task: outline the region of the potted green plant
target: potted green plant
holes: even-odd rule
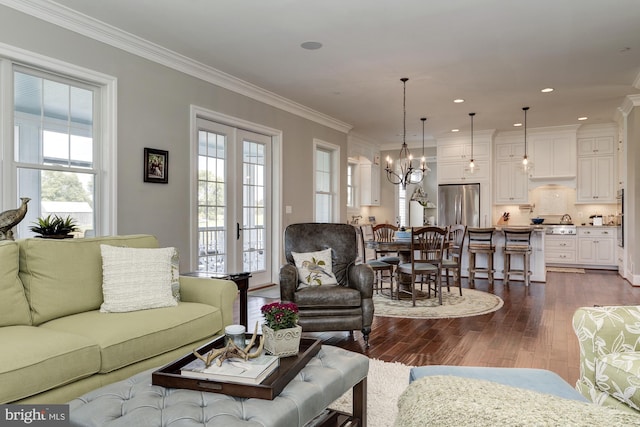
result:
[[[48,238],[70,238],[74,237],[70,233],[77,231],[77,223],[69,214],[65,219],[55,214],[50,214],[46,217],[39,217],[30,228],[31,231],[40,235],[37,237]]]
[[[302,328],[297,323],[299,317],[298,308],[295,303],[289,303],[275,302],[261,306],[261,312],[265,318],[265,322],[262,326],[264,341],[264,349],[270,354],[281,357],[298,355]]]

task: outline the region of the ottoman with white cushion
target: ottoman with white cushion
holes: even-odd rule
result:
[[[360,425],[366,426],[366,379],[370,360],[363,355],[332,346],[323,345],[320,350],[273,401],[254,398],[238,398],[222,394],[170,388],[152,385],[151,376],[153,370],[145,371],[130,378],[95,390],[70,402],[70,423],[74,426],[180,426],[239,427],[260,426],[287,427],[304,426],[325,412],[327,407],[353,387],[354,401],[354,413],[359,412],[364,419]]]

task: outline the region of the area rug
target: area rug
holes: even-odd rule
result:
[[[375,359],[370,359],[369,370],[367,378],[367,425],[370,427],[389,427],[393,425],[397,415],[397,401],[399,397],[409,384],[409,375],[411,367],[400,363],[390,363]],[[343,412],[352,413],[352,395],[350,390],[329,407]]]
[[[489,313],[499,310],[504,304],[503,300],[497,295],[472,289],[463,288],[461,297],[457,287],[451,287],[451,293],[443,288],[443,304],[439,305],[438,298],[422,299],[417,299],[415,308],[410,299],[394,300],[379,294],[374,294],[374,312],[375,316],[427,319],[452,318],[475,316]]]
[[[581,268],[576,268],[556,267],[548,267],[546,268],[547,272],[558,272],[575,273],[584,274],[585,270]]]

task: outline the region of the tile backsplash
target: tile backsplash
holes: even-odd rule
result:
[[[538,216],[548,218],[557,218],[558,220],[565,214],[569,214],[573,220],[574,224],[580,225],[584,223],[589,225],[590,215],[603,215],[606,221],[606,216],[617,214],[617,204],[587,204],[575,204],[576,198],[576,190],[573,188],[555,185],[542,186],[529,191],[529,202],[534,207],[532,211],[526,210],[521,210],[519,205],[502,205],[494,206],[493,211],[494,224],[502,216],[503,212],[510,212],[510,225],[526,225],[530,224],[530,219]]]

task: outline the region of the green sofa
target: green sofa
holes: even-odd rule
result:
[[[165,364],[189,352],[194,348],[222,334],[225,326],[233,322],[233,304],[237,294],[237,287],[233,281],[179,277],[180,300],[176,306],[120,313],[103,313],[99,311],[102,300],[102,262],[100,244],[137,248],[158,248],[158,240],[149,234],[78,239],[53,240],[36,238],[0,242],[0,370],[0,403],[63,403],[101,386],[127,378],[136,373]]]
[[[638,414],[640,410],[640,306],[611,306],[607,307],[584,307],[577,310],[573,317],[573,327],[578,339],[580,350],[580,377],[576,384],[576,389],[590,401],[605,406],[611,406]]]

